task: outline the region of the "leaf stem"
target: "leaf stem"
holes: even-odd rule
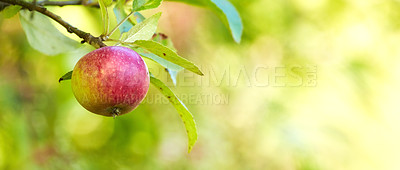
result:
[[[133,48],[135,48],[139,47],[139,46],[132,42],[125,42],[120,40],[112,39],[108,39],[104,41],[110,41],[119,43],[115,45],[117,45],[121,44],[129,46]]]
[[[110,27],[109,29],[110,25],[110,22],[108,10],[108,9],[107,5],[105,8],[106,12],[106,30],[105,34],[108,35],[109,31]]]
[[[125,17],[122,21],[117,24],[117,26],[115,26],[111,32],[107,35],[109,37],[122,25],[125,21],[129,19],[129,17],[133,15],[135,11],[132,11],[131,13],[126,16],[128,17]]]

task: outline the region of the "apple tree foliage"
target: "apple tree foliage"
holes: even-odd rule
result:
[[[101,12],[103,32],[99,37],[102,41],[111,41],[118,45],[126,46],[136,51],[143,57],[147,58],[156,62],[167,69],[175,85],[176,83],[176,77],[179,72],[186,69],[201,76],[203,75],[202,71],[193,63],[177,54],[170,40],[161,34],[156,33],[157,27],[161,14],[160,12],[146,18],[139,12],[159,7],[163,0],[135,0],[131,1],[121,0],[98,0],[98,6]],[[20,21],[29,43],[33,48],[47,55],[55,55],[67,52],[76,49],[81,44],[63,35],[56,27],[52,25],[48,16],[35,12],[35,16],[31,18],[32,12],[25,10],[26,8],[32,11],[39,11],[31,7],[24,5],[26,2],[16,2],[22,0],[0,0],[0,2],[8,4],[2,12],[3,17],[8,18],[19,13],[20,17]],[[243,28],[240,16],[233,5],[227,0],[166,0],[181,2],[206,8],[214,12],[231,32],[234,41],[239,43],[241,39]],[[188,137],[188,152],[190,152],[197,139],[197,131],[195,122],[192,114],[184,104],[172,91],[169,87],[150,73],[150,82],[167,98],[177,111],[182,120],[185,125]],[[120,40],[110,40],[109,37],[119,29],[120,36]],[[71,79],[72,70],[61,77],[59,81]],[[118,23],[117,25],[111,25],[110,21],[110,17],[116,17]],[[44,6],[47,4],[33,4],[35,1],[31,4],[39,6]],[[73,32],[66,27],[69,32]],[[113,26],[113,30],[109,27]],[[32,3],[28,0],[27,2]]]

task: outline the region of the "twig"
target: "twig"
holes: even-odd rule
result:
[[[95,47],[96,48],[98,48],[106,46],[99,37],[95,37],[89,33],[82,31],[66,22],[59,16],[49,11],[44,7],[35,5],[21,0],[0,0],[0,2],[3,2],[15,5],[18,5],[30,10],[31,11],[37,11],[49,17],[57,22],[66,28],[69,33],[73,33],[83,39],[82,43],[86,42]]]
[[[107,35],[108,37],[112,35],[127,19],[129,19],[130,16],[134,14],[134,11],[131,12],[131,13],[126,16],[128,17],[125,17],[122,21],[117,24],[117,26],[115,26],[113,30]]]
[[[86,2],[85,0],[73,1],[52,1],[44,0],[42,1],[37,1],[36,4],[40,6],[58,6],[60,7],[72,5],[82,5],[90,7],[98,8],[100,7],[98,3],[96,2]],[[11,4],[0,2],[0,11],[1,11],[6,7],[10,5]]]
[[[82,0],[76,1],[49,1],[45,0],[43,1],[39,1],[35,4],[37,4],[41,6],[60,6],[60,7],[68,5],[81,5],[94,7],[99,8],[99,4],[97,3],[84,3],[86,2]]]

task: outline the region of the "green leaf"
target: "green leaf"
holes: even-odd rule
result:
[[[19,12],[19,11],[22,7],[23,6],[13,5],[9,5],[11,6],[7,6],[2,12],[2,16],[5,18],[10,18],[12,17]]]
[[[216,6],[218,8],[212,7],[211,7],[217,14],[226,26],[230,28],[232,35],[235,41],[238,43],[241,41],[241,38],[243,30],[243,25],[239,14],[234,6],[227,0],[211,0]]]
[[[221,20],[227,28],[229,28],[234,39],[238,44],[241,40],[241,38],[243,30],[243,25],[239,14],[234,6],[227,0],[167,0],[170,1],[175,1],[182,2],[194,5],[202,6],[208,8],[214,12]]]
[[[184,68],[180,66],[170,62],[154,54],[150,53],[137,52],[143,57],[145,57],[158,63],[167,69],[174,84],[176,85],[176,78],[178,73],[184,69]]]
[[[117,20],[117,23],[121,22],[123,20],[127,17],[127,15],[124,9],[124,4],[122,3],[126,0],[119,0],[115,6],[113,10]],[[127,32],[133,27],[132,23],[126,21],[119,27],[120,33],[121,34]]]
[[[50,55],[55,55],[66,52],[74,50],[78,47],[79,43],[65,36],[51,24],[50,19],[39,13],[37,11],[32,19],[31,16],[31,12],[27,11],[20,11],[20,19],[22,27],[27,37],[28,41],[33,48],[45,54]]]
[[[175,86],[177,81],[177,76],[179,72],[183,70],[183,67],[181,67],[155,55],[151,53],[148,53],[152,56],[152,60],[153,60],[159,63],[165,67],[169,74],[174,84]],[[153,36],[152,40],[160,43],[167,47],[176,52],[176,50],[172,42],[168,37],[168,36],[162,33],[159,33],[155,35],[157,36]]]
[[[70,80],[72,77],[72,72],[74,71],[70,71],[68,72],[62,76],[59,80],[59,82],[66,80]]]
[[[150,75],[150,82],[161,91],[161,92],[170,102],[178,112],[185,126],[187,132],[188,138],[188,153],[190,153],[193,147],[196,142],[198,137],[196,125],[195,121],[192,114],[190,112],[184,104],[183,102],[178,99],[176,95],[172,92],[170,88],[166,86],[163,82],[156,78],[151,74]]]
[[[99,0],[100,11],[101,13],[103,25],[103,35],[104,35],[108,34],[110,22],[108,12],[108,5],[109,7],[112,3],[112,0]]]
[[[102,3],[107,7],[111,6],[111,5],[113,1],[114,0],[98,0]]]
[[[152,40],[160,43],[174,51],[176,51],[176,49],[175,49],[172,41],[170,41],[172,40],[168,38],[168,36],[162,33],[158,33],[154,36],[153,36]]]
[[[105,28],[106,24],[105,26],[106,23],[105,23],[107,19],[107,9],[103,1],[101,0],[99,0],[100,11],[101,13],[102,20],[104,32],[102,33],[106,33],[106,26]]]
[[[122,38],[121,40],[124,42],[134,42],[137,40],[146,40],[151,39],[157,28],[158,21],[161,15],[160,11],[159,13],[156,14],[147,19],[131,28]]]
[[[199,75],[204,75],[201,71],[196,65],[191,62],[180,56],[175,52],[167,47],[159,43],[154,41],[144,40],[138,40],[133,43],[144,49],[150,52],[155,54],[160,57],[170,62],[180,66]]]
[[[168,69],[167,67],[167,70],[175,86],[177,82],[177,76],[178,74],[181,70]],[[183,71],[183,68],[182,69]]]
[[[132,11],[138,11],[145,10],[149,9],[156,8],[161,5],[162,0],[134,0],[132,6]]]
[[[132,7],[132,11],[137,11],[137,9],[141,8],[144,4],[145,6],[146,0],[133,0]]]

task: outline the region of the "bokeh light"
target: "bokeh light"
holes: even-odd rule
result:
[[[400,155],[400,110],[397,103],[400,99],[400,70],[398,64],[400,60],[400,1],[390,0],[259,0],[247,1],[231,0],[241,15],[244,26],[242,42],[236,45],[228,30],[212,12],[206,9],[175,2],[164,2],[159,8],[142,13],[147,17],[158,11],[163,11],[158,30],[168,35],[174,43],[178,53],[196,63],[206,75],[201,77],[187,71],[179,72],[176,87],[162,67],[150,60],[146,60],[149,69],[169,86],[185,103],[196,119],[199,135],[198,141],[191,153],[187,153],[187,140],[184,126],[175,110],[155,88],[151,86],[144,103],[131,113],[114,119],[91,114],[79,105],[74,98],[68,81],[58,83],[58,78],[72,69],[81,56],[94,49],[86,45],[66,54],[55,56],[45,56],[29,46],[20,24],[18,15],[10,19],[0,18],[0,169],[93,169],[305,169],[363,169],[400,169],[398,162]],[[102,32],[100,14],[95,8],[66,6],[49,8],[72,24],[97,36]],[[57,27],[63,33],[76,40],[76,36],[67,33],[62,27]]]

